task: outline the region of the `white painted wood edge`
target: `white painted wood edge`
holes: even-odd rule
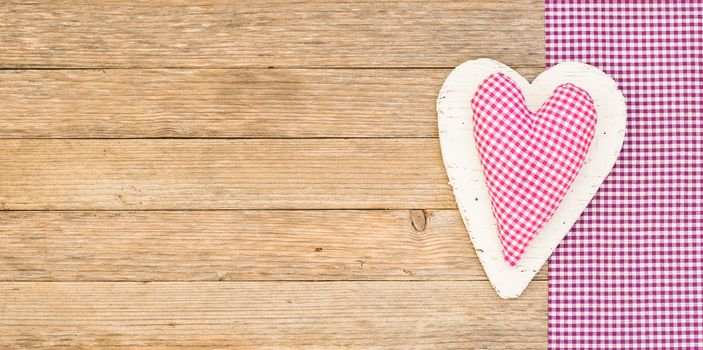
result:
[[[446,79],[440,91],[437,101],[438,123],[442,157],[461,215],[478,256],[488,278],[501,298],[515,298],[521,295],[532,279],[579,217],[613,167],[623,143],[626,129],[626,110],[624,98],[613,79],[595,67],[577,62],[565,62],[557,65],[539,75],[531,84],[517,72],[502,63],[488,59],[479,59],[466,62],[455,68]],[[504,260],[495,219],[492,213],[489,195],[473,136],[472,111],[469,104],[479,84],[490,75],[499,71],[512,78],[521,89],[531,110],[537,110],[558,85],[570,83],[586,90],[594,100],[597,115],[596,132],[583,166],[554,216],[533,239],[517,266],[511,267]]]

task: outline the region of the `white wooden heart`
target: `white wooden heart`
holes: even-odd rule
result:
[[[624,99],[615,82],[602,71],[592,66],[576,62],[561,63],[542,73],[531,84],[517,72],[502,63],[488,59],[480,59],[465,62],[453,70],[446,79],[440,91],[437,102],[438,122],[442,156],[458,207],[476,252],[490,282],[501,298],[515,298],[521,295],[529,283],[582,213],[614,165],[623,143],[626,127],[626,109]],[[559,84],[571,83],[587,91],[594,100],[597,115],[596,132],[584,164],[556,212],[530,243],[519,263],[511,267],[504,260],[496,222],[492,212],[489,194],[473,135],[471,100],[479,84],[490,75],[499,72],[504,73],[514,80],[522,90],[529,108],[535,112]]]

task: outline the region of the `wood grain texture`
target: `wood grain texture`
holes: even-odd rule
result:
[[[109,70],[0,70],[0,138],[126,138],[149,137],[259,137],[272,138],[339,137],[438,137],[435,102],[439,88],[450,69],[412,69],[390,70],[348,69],[203,69]],[[543,69],[530,67],[517,70],[531,80]]]
[[[86,212],[11,212],[0,215],[0,281],[253,281],[292,280],[463,280],[486,281],[485,275],[478,261],[460,217],[455,210],[351,211],[198,211],[192,212],[170,211]],[[537,278],[544,281],[546,274],[544,270]]]
[[[99,3],[66,1],[9,4],[0,8],[0,38],[3,50],[0,59],[0,67],[127,67],[131,68],[210,67],[454,67],[468,58],[495,57],[510,65],[542,66],[544,54],[543,3],[535,0],[508,2],[482,0],[469,2],[453,1],[380,2],[292,1],[261,2],[257,1],[227,1],[193,4],[189,2],[160,0],[147,3],[133,3],[125,1],[103,1]]]
[[[0,182],[0,207],[7,210],[170,209],[410,209],[455,208],[454,198],[448,185],[436,139],[382,139],[180,140],[176,139],[138,140],[0,140],[0,169],[4,170]]]
[[[520,299],[507,301],[498,298],[490,286],[484,283],[460,282],[263,282],[237,283],[224,282],[158,283],[71,283],[52,282],[48,283],[0,283],[0,345],[3,349],[50,348],[90,349],[143,348],[333,348],[434,349],[438,348],[475,349],[544,349],[547,330],[547,296],[546,282],[536,282]]]
[[[547,286],[545,269],[519,300],[500,300],[486,281],[455,206],[440,157],[436,126],[435,97],[450,68],[469,59],[490,56],[514,67],[531,79],[544,67],[543,1],[446,1],[210,1],[64,1],[12,2],[0,6],[0,277],[0,349],[378,348],[545,349],[547,338]]]

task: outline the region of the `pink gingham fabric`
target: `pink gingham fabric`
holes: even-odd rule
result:
[[[531,240],[553,215],[582,166],[594,135],[596,113],[593,101],[586,91],[571,84],[559,85],[535,113],[530,110],[520,89],[512,79],[501,73],[491,75],[480,84],[471,102],[473,113],[474,136],[484,172],[506,262],[513,266],[517,264]]]
[[[628,114],[626,138],[619,160],[591,203],[551,258],[549,268],[549,349],[703,349],[703,6],[700,1],[671,0],[619,1],[592,0],[587,1],[546,0],[546,36],[547,64],[551,66],[563,61],[578,60],[601,68],[616,80],[626,99]]]

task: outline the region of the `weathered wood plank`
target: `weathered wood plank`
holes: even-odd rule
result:
[[[0,168],[3,172],[0,182],[0,207],[7,210],[26,210],[161,209],[428,209],[454,208],[455,204],[442,163],[437,139],[324,139],[182,140],[174,139],[140,140],[27,140],[8,139],[0,141]]]
[[[488,56],[519,67],[531,77],[544,65],[543,3],[478,1],[390,2],[211,1],[207,4],[178,1],[135,3],[109,0],[93,3],[67,1],[4,4],[0,9],[0,68],[20,68],[0,72],[0,139],[0,157],[0,209],[80,211],[1,211],[0,221],[0,349],[51,348],[431,348],[544,349],[547,343],[547,287],[544,270],[520,300],[501,301],[484,278],[454,206],[435,139],[407,139],[436,137],[435,95],[449,68],[469,59]],[[16,140],[26,138],[141,138],[145,137],[242,138],[398,138],[402,139],[202,140]],[[97,68],[93,70],[28,70],[24,68]],[[217,210],[208,209],[321,209],[317,210]],[[413,208],[449,208],[413,212]]]
[[[0,71],[0,138],[91,138],[186,137],[274,137],[289,138],[312,137],[437,137],[435,101],[439,88],[450,69],[373,70],[359,69],[277,69],[119,70],[60,70]],[[519,71],[531,78],[540,72],[540,68],[524,68]]]
[[[486,280],[460,217],[455,210],[353,211],[223,211],[33,212],[0,212],[0,281],[183,281],[332,280]],[[544,270],[537,278],[544,280],[546,275]]]
[[[547,282],[535,282],[519,300],[500,300],[486,282],[436,282],[269,282],[111,283],[0,283],[0,347],[5,349],[82,348],[246,348],[257,347],[280,348],[369,348],[397,349],[418,348],[425,349],[448,348],[475,349],[542,349],[546,348],[547,320]]]
[[[511,65],[543,66],[544,60],[543,2],[538,0],[502,2],[483,0],[478,1],[354,2],[320,1],[313,2],[287,1],[266,2],[254,1],[226,1],[194,5],[189,2],[160,0],[137,4],[125,1],[102,1],[98,3],[66,1],[12,3],[0,8],[0,40],[3,50],[0,56],[0,67],[128,67],[132,68],[203,67],[452,67],[467,59],[481,57],[492,57]]]

